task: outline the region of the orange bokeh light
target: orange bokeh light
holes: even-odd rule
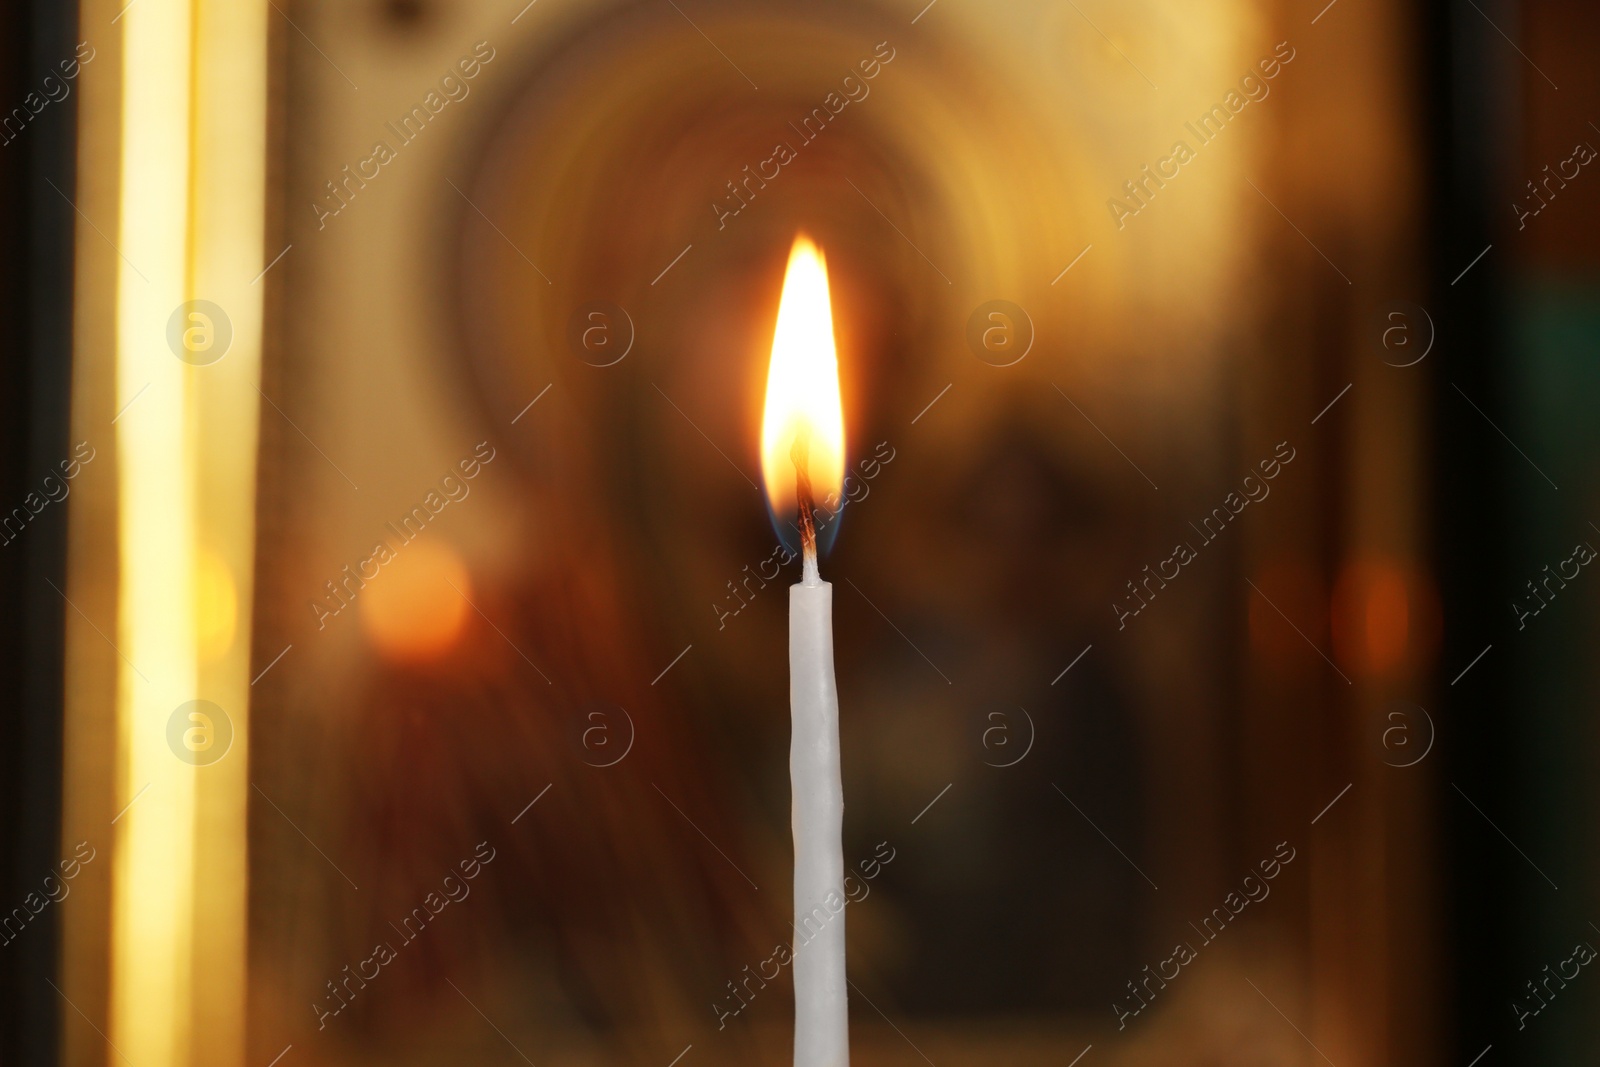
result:
[[[1335,657],[1371,677],[1392,674],[1417,653],[1418,620],[1416,585],[1407,569],[1391,559],[1369,559],[1346,564],[1336,584],[1331,604]]]
[[[361,589],[359,604],[362,629],[375,650],[386,659],[398,663],[421,663],[435,660],[451,650],[461,637],[471,608],[467,598],[472,595],[469,572],[458,554],[451,547],[435,540],[419,540],[402,548],[393,561],[383,566],[381,573]]]

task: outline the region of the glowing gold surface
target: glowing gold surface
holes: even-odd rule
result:
[[[133,1063],[189,1063],[193,870],[194,770],[173,757],[165,742],[166,721],[175,706],[192,697],[197,680],[192,553],[194,501],[188,367],[165,348],[166,319],[188,291],[187,222],[188,217],[191,8],[178,0],[147,0],[125,13],[119,247],[126,257],[117,286],[117,380],[121,396],[145,392],[118,423],[120,581],[117,643],[127,660],[118,683],[119,805],[131,805],[118,821],[114,849],[110,1039]]]
[[[133,400],[116,420],[118,578],[116,642],[122,657],[117,686],[113,856],[108,1038],[124,1058],[139,1064],[237,1064],[243,1055],[249,634],[262,291],[251,279],[261,268],[266,97],[265,4],[235,0],[143,0],[123,11],[115,330],[117,396]],[[231,720],[233,743],[219,761],[202,767],[169,748],[168,718],[194,698],[215,701]],[[231,345],[217,361],[195,366],[169,348],[169,321],[182,303],[201,297],[216,304],[230,323]]]

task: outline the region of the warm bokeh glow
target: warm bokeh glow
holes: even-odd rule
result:
[[[809,469],[815,501],[819,506],[842,490],[845,463],[842,406],[827,271],[823,253],[807,236],[798,235],[791,250],[779,305],[766,390],[762,430],[761,465],[768,498],[776,516],[792,516],[796,509],[796,474],[791,455],[797,433],[809,431]]]
[[[467,598],[472,596],[468,570],[458,554],[448,546],[432,541],[420,540],[404,547],[395,560],[361,590],[359,602],[362,629],[378,653],[393,663],[416,663],[434,660],[452,649],[461,636],[470,608]]]
[[[1413,631],[1411,596],[1407,570],[1396,561],[1385,559],[1355,561],[1346,565],[1335,588],[1332,605],[1333,631],[1336,657],[1367,674],[1379,676],[1394,672],[1406,659]]]

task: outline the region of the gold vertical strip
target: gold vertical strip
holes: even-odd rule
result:
[[[192,970],[195,770],[174,756],[166,741],[168,720],[174,710],[197,695],[192,557],[194,490],[189,396],[191,368],[175,356],[167,341],[168,320],[187,297],[191,11],[187,0],[140,0],[123,13],[122,133],[118,246],[125,261],[116,285],[116,377],[121,396],[144,392],[117,422],[119,552],[118,643],[125,658],[118,684],[118,801],[123,811],[114,841],[111,950],[110,1041],[131,1062],[188,1067],[190,1056]]]
[[[200,695],[218,705],[231,721],[231,749],[217,761],[197,768],[196,866],[194,879],[196,1063],[211,1067],[239,1067],[243,1064],[246,988],[248,747],[255,500],[263,295],[270,276],[261,273],[277,250],[263,257],[267,104],[267,0],[196,0],[191,233],[193,296],[214,302],[231,324],[232,344],[221,360],[196,370],[195,417],[201,448],[194,462],[201,507],[195,517]]]
[[[131,1062],[179,1067],[242,1064],[245,1031],[249,642],[262,312],[266,96],[266,0],[140,0],[122,12],[121,146],[115,328],[117,395],[138,398],[116,421],[119,562],[117,643],[125,658],[118,676],[116,808],[110,934],[110,1043]],[[215,705],[204,721],[174,714],[195,699]]]

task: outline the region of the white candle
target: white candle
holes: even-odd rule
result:
[[[843,803],[832,632],[832,586],[819,578],[814,551],[808,544],[804,579],[790,588],[789,646],[792,729],[790,760],[794,854],[795,937],[793,975],[796,1001],[794,1067],[843,1067],[849,1063],[847,995],[845,957],[844,873],[841,834]]]
[[[847,1067],[849,1060],[844,908],[846,903],[841,835],[843,807],[837,698],[832,644],[832,587],[820,579],[813,519],[814,491],[825,496],[842,491],[844,467],[843,418],[826,267],[820,250],[807,238],[797,237],[790,255],[778,311],[762,426],[762,464],[774,517],[783,527],[798,515],[804,568],[802,581],[791,588],[789,656],[792,735],[790,758],[794,852],[794,909],[795,1067]]]

